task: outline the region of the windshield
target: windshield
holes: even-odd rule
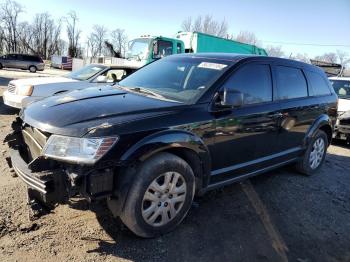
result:
[[[190,57],[186,58],[182,57],[168,57],[154,62],[140,69],[119,83],[120,87],[131,88],[138,88],[147,90],[157,94],[167,99],[173,100],[184,103],[192,103],[198,100],[201,95],[226,71],[229,62],[225,61],[201,58],[196,58]]]
[[[148,55],[149,47],[150,43],[152,40],[153,39],[142,38],[141,39],[137,39],[130,41],[129,46],[129,50],[127,53],[127,58],[129,59],[146,60]]]
[[[106,68],[105,66],[95,65],[88,65],[76,71],[69,73],[66,77],[73,79],[82,81],[87,80],[94,76]]]
[[[350,80],[330,80],[331,83],[334,89],[334,90],[340,99],[341,98],[346,99],[350,99]]]

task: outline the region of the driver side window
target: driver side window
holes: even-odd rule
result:
[[[243,66],[236,71],[224,84],[222,88],[240,92],[243,94],[243,104],[247,105],[250,104],[256,104],[261,103],[268,102],[272,101],[272,88],[271,71],[269,65],[261,64],[251,64]]]

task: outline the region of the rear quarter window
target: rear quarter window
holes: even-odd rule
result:
[[[310,83],[310,95],[313,96],[329,95],[331,93],[329,84],[324,77],[317,73],[316,72],[306,71],[306,73]]]
[[[292,67],[282,66],[275,66],[275,74],[277,89],[275,96],[275,100],[281,100],[298,98],[307,97],[308,93],[307,83],[305,77],[303,73],[300,69]]]

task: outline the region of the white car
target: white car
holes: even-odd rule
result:
[[[137,69],[132,67],[127,67],[124,65],[118,66],[96,65],[88,65],[79,70],[62,77],[39,77],[23,79],[13,80],[9,82],[7,90],[3,94],[4,105],[5,104],[9,106],[20,109],[31,103],[53,95],[69,91],[107,83],[113,84],[119,81],[135,71]]]
[[[340,139],[344,139],[350,142],[350,77],[330,77],[329,79],[339,99],[338,106],[338,116],[333,137]]]

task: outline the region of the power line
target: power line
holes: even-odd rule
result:
[[[263,42],[270,43],[285,45],[297,45],[310,46],[314,46],[331,47],[350,47],[350,45],[340,44],[323,44],[307,43],[288,42],[269,41],[266,41],[262,40]]]

